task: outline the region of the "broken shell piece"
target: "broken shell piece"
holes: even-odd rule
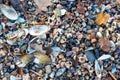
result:
[[[116,47],[113,41],[110,41],[110,46],[112,51],[115,51],[116,49]]]
[[[38,62],[37,63],[39,62],[39,64],[47,64],[51,62],[50,58],[48,58],[50,57],[44,54],[39,52],[34,52],[36,53],[33,53],[35,57],[35,58]],[[34,60],[34,62],[35,62],[35,61]]]
[[[95,72],[98,78],[101,78],[102,77],[101,73],[101,69],[99,64],[97,60],[95,60]]]
[[[11,32],[6,35],[7,39],[13,39],[17,37],[18,33],[16,30],[15,32]]]
[[[32,27],[29,29],[29,31],[30,35],[37,36],[41,35],[45,33],[49,30],[50,30],[50,27],[46,25],[36,25]]]
[[[46,39],[46,34],[43,34],[38,37],[41,39]]]
[[[20,61],[17,61],[16,64],[18,67],[24,67],[35,58],[34,57],[33,55],[25,54],[26,55],[21,55],[20,57]]]
[[[22,40],[25,39],[28,34],[28,29],[22,29],[18,31],[18,33],[17,38],[21,38]]]
[[[42,45],[36,44],[38,43],[34,43],[32,44],[31,42],[30,46],[31,48],[42,53],[46,53],[45,49],[44,51]]]
[[[8,18],[12,20],[16,20],[18,18],[18,14],[17,13],[13,7],[7,6],[3,4],[0,4],[1,7],[2,5],[1,10],[1,12]]]
[[[52,47],[53,51],[54,52],[52,52],[54,56],[58,56],[59,52],[60,54],[61,49],[58,47]]]
[[[102,38],[102,36],[101,32],[97,32],[96,36],[100,38]]]
[[[65,9],[61,9],[60,12],[61,10],[61,15],[65,15],[66,11]]]
[[[16,39],[7,40],[7,42],[9,45],[13,45],[16,44],[16,40],[18,39],[14,38]]]
[[[110,42],[108,38],[104,37],[104,38],[99,39],[99,44],[102,50],[108,52],[110,49]]]
[[[97,59],[99,60],[103,60],[107,59],[111,57],[111,55],[104,55],[99,58]]]

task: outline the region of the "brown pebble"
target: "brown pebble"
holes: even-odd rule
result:
[[[97,41],[95,38],[93,39],[91,39],[91,43],[93,43]]]
[[[59,56],[59,59],[63,59],[64,57],[63,53],[62,55],[61,53]]]

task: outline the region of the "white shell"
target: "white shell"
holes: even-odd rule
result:
[[[22,29],[18,31],[18,32],[17,38],[19,38],[23,36],[23,39],[26,38],[27,34],[28,36],[28,29]]]
[[[15,39],[9,40],[7,40],[7,43],[10,45],[12,45],[16,43],[16,37]]]
[[[65,15],[66,11],[65,9],[61,9],[60,12],[61,10],[61,15]]]
[[[8,18],[12,20],[16,20],[18,17],[18,15],[14,8],[12,7],[7,6],[3,4],[1,4],[1,12]]]
[[[101,69],[99,64],[97,60],[95,62],[95,72],[98,78],[101,78],[102,74],[101,76]]]
[[[103,55],[99,58],[97,59],[99,60],[103,60],[107,59],[111,57],[111,55]]]
[[[46,25],[35,25],[35,26],[29,29],[29,34],[34,36],[38,36],[43,34],[47,32],[49,29],[50,31],[50,27]]]

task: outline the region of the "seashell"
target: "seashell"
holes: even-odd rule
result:
[[[5,56],[6,55],[6,51],[4,50],[0,50],[0,56]]]
[[[98,78],[101,78],[102,77],[101,73],[101,69],[99,64],[97,60],[95,60],[95,72]]]
[[[24,23],[25,21],[25,19],[20,17],[18,17],[17,21],[21,23]]]
[[[7,42],[9,45],[13,45],[16,44],[17,39],[15,38],[16,39],[7,40]]]
[[[33,55],[25,54],[26,55],[21,55],[20,58],[20,62],[16,62],[16,65],[19,67],[24,67],[35,58],[34,57]]]
[[[97,59],[99,60],[103,60],[107,59],[111,57],[111,55],[102,55],[102,56]]]
[[[65,72],[66,68],[62,68],[57,71],[55,76],[58,77],[60,76]]]
[[[61,50],[59,47],[52,47],[53,51],[52,53],[54,56],[58,56]]]
[[[7,39],[11,40],[17,37],[18,33],[17,31],[13,31],[15,32],[11,32],[6,35]]]
[[[116,47],[113,41],[110,41],[110,46],[112,51],[115,51],[116,49]]]
[[[56,17],[56,18],[61,16],[61,12],[59,8],[57,8],[53,11]]]
[[[39,38],[37,37],[33,38],[30,42],[29,40],[27,51],[28,49],[29,54],[30,54],[36,51],[37,50],[32,49],[30,45],[31,43],[37,39]]]
[[[19,40],[21,40],[25,39],[28,34],[28,29],[21,29],[17,31],[19,32],[18,33],[17,38],[22,38]]]
[[[65,9],[61,9],[60,12],[61,10],[61,15],[65,15],[66,11]]]
[[[93,47],[88,47],[85,51],[88,51],[96,49]]]
[[[46,25],[36,25],[32,27],[29,29],[29,34],[34,36],[38,36],[43,34],[50,30],[50,27]]]
[[[96,59],[93,53],[94,52],[88,51],[85,52],[85,53],[89,61],[92,62]]]
[[[96,36],[100,38],[102,38],[102,36],[101,32],[97,32]]]
[[[34,52],[36,53],[33,53],[35,57],[35,60],[36,58],[39,62],[39,64],[47,64],[51,62],[51,59],[49,58],[50,57],[44,54],[39,52]]]
[[[51,67],[52,66],[48,65],[44,68],[46,69],[46,73],[49,73],[47,74],[51,73],[52,69],[51,71]]]
[[[40,45],[36,43],[31,43],[30,46],[31,48],[42,53],[46,53],[45,49],[44,51],[42,45]]]
[[[1,8],[1,12],[8,18],[12,20],[16,20],[18,18],[18,14],[17,13],[14,9],[15,8],[2,4],[0,4]]]
[[[119,41],[115,43],[116,46],[120,46],[120,41]]]
[[[39,39],[46,39],[47,35],[46,37],[46,34],[43,34],[39,36]]]
[[[17,77],[12,75],[10,76],[10,80],[17,80]]]
[[[113,74],[116,70],[116,66],[113,66],[111,70],[111,71]]]
[[[52,78],[54,78],[55,74],[54,70],[49,76]]]
[[[99,39],[99,44],[102,50],[108,52],[110,49],[110,42],[108,38],[104,37],[104,38]]]
[[[96,18],[96,22],[98,25],[105,24],[105,26],[108,20],[109,20],[110,16],[109,14],[99,13]]]

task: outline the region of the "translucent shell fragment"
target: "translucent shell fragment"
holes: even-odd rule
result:
[[[102,24],[106,25],[107,22],[110,17],[110,15],[108,14],[103,13],[99,13],[96,18],[96,22],[98,25],[102,25]]]

